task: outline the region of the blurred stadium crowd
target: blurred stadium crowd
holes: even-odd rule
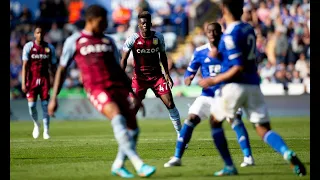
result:
[[[288,83],[301,83],[307,86],[310,84],[310,5],[309,0],[295,0],[291,1],[279,0],[246,0],[242,20],[251,24],[255,27],[257,38],[257,52],[259,67],[262,83],[281,83],[286,87]],[[165,39],[171,75],[176,85],[183,85],[183,76],[195,48],[208,42],[207,41],[203,27],[192,27],[190,24],[190,8],[198,4],[203,0],[133,0],[129,1],[123,0],[112,3],[112,10],[110,14],[109,28],[105,32],[115,39],[117,45],[120,50],[122,45],[128,36],[137,31],[137,16],[140,11],[146,10],[152,13],[152,21],[154,30],[162,32]],[[12,98],[20,98],[24,97],[21,88],[22,49],[25,43],[33,39],[33,27],[36,22],[41,22],[46,25],[48,32],[45,39],[56,47],[56,53],[58,60],[61,54],[63,42],[69,35],[80,29],[83,25],[83,15],[88,4],[81,0],[39,0],[39,9],[35,14],[25,6],[18,7],[13,3],[10,7],[10,25],[11,29],[10,42],[10,93]],[[64,88],[82,88],[79,79],[79,72],[75,64],[71,64],[68,77],[64,84]],[[127,73],[130,77],[132,74],[132,54],[128,61]],[[202,77],[200,73],[194,80],[192,84],[196,85],[198,80]],[[219,23],[224,23],[222,19],[218,19]],[[190,39],[190,41],[185,41],[185,39]]]

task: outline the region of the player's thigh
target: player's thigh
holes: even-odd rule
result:
[[[42,101],[47,100],[50,98],[49,89],[50,91],[50,81],[49,79],[45,79],[45,81],[44,79],[40,87],[39,88],[41,89],[40,94],[40,98]]]
[[[134,108],[131,103],[129,92],[128,90],[124,90],[118,89],[119,90],[115,90],[111,93],[114,98],[114,100],[119,107],[120,111],[120,112],[126,119],[127,125],[129,129],[135,129],[139,126],[137,126],[136,115]]]
[[[211,108],[211,112],[214,117],[218,120],[221,121],[225,119],[225,118],[230,119],[234,119],[237,112],[239,108],[243,106],[243,105],[246,101],[246,91],[244,87],[244,85],[236,83],[231,83],[224,85],[221,89],[220,93],[216,95],[212,104]]]
[[[132,85],[131,85],[134,92],[142,101],[145,97],[145,95],[149,87],[149,85],[143,81],[139,81],[136,79],[132,79]]]
[[[261,124],[269,122],[270,120],[266,103],[265,102],[264,95],[263,95],[259,86],[249,85],[247,85],[248,99],[244,107],[245,110],[251,123],[257,123]]]
[[[172,95],[171,90],[167,82],[164,77],[165,76],[161,76],[154,82],[156,83],[153,83],[152,89],[154,93],[157,97],[162,97],[160,96],[167,95],[164,97],[170,98],[170,94],[172,98]]]
[[[26,98],[27,98],[29,102],[33,102],[37,101],[37,98],[40,92],[39,88],[36,86],[30,86],[27,90],[26,94]]]
[[[121,114],[122,115],[126,118],[127,127],[131,129],[136,129],[137,125],[135,113],[133,109],[132,108],[128,90],[120,89],[113,89],[107,90],[99,89],[95,89],[88,93],[89,98],[91,103],[93,104],[95,108],[103,114],[109,119],[111,120],[114,116]]]
[[[189,114],[193,114],[198,116],[202,119],[206,119],[209,118],[210,114],[210,112],[211,102],[213,98],[212,97],[200,96],[199,97],[198,96],[189,108],[188,113]]]
[[[89,92],[87,92],[87,96],[92,104],[100,113],[104,115],[109,119],[111,120],[113,117],[119,114],[120,114],[120,108],[119,108],[117,103],[112,99],[112,95],[110,92],[103,89],[93,89]]]

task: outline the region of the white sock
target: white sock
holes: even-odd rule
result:
[[[125,154],[120,148],[118,148],[118,152],[115,160],[112,166],[114,168],[120,168],[124,166],[124,162],[125,162],[127,156]],[[135,151],[136,149],[137,141],[139,133],[139,129],[138,128],[134,130],[128,130],[129,135],[132,137],[133,141],[133,147]]]
[[[115,137],[117,141],[121,151],[128,157],[136,170],[138,170],[142,167],[143,163],[143,162],[140,158],[135,150],[134,142],[132,137],[129,134],[129,132],[126,126],[126,121],[125,117],[121,115],[116,115],[111,121]],[[120,165],[120,162],[116,162],[119,163]]]
[[[44,132],[47,132],[47,134],[49,130],[50,118],[48,114],[48,101],[44,100],[45,101],[41,101],[42,108],[43,112],[43,122]]]
[[[179,112],[177,108],[175,107],[172,109],[168,109],[169,111],[169,116],[175,129],[177,133],[178,135],[181,129],[181,122]]]
[[[30,115],[33,121],[35,126],[38,126],[38,115],[36,107],[36,102],[28,102],[29,112]]]
[[[115,160],[112,166],[112,168],[120,168],[124,166],[124,164],[126,157],[125,153],[122,151],[121,150],[119,146],[118,148],[118,152]]]

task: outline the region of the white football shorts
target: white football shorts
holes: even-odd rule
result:
[[[212,103],[210,111],[214,116],[217,120],[222,121],[226,119],[234,119],[237,111],[237,110],[242,107],[251,123],[265,123],[270,121],[270,120],[266,104],[264,99],[264,95],[262,93],[259,85],[254,85],[235,83],[230,83],[221,87],[220,93],[216,95]]]

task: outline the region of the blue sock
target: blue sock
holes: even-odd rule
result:
[[[230,153],[228,147],[226,139],[224,134],[224,130],[221,128],[212,128],[211,130],[211,134],[214,141],[215,145],[218,150],[224,161],[227,166],[233,166],[233,164]]]
[[[177,141],[175,152],[175,154],[174,156],[178,158],[181,158],[184,152],[186,144],[190,141],[194,127],[198,124],[194,124],[188,120],[186,120],[181,130],[180,131],[180,135]]]
[[[288,150],[289,150],[289,149],[280,135],[279,135],[275,132],[271,130],[270,130],[265,134],[264,138],[264,142],[265,142],[269,145],[275,150],[282,155],[284,155],[284,152]]]
[[[245,127],[245,126],[241,120],[241,119],[238,118],[234,120],[232,124],[232,128],[236,133],[238,142],[243,153],[245,157],[248,157],[252,155],[249,139],[248,133]]]

